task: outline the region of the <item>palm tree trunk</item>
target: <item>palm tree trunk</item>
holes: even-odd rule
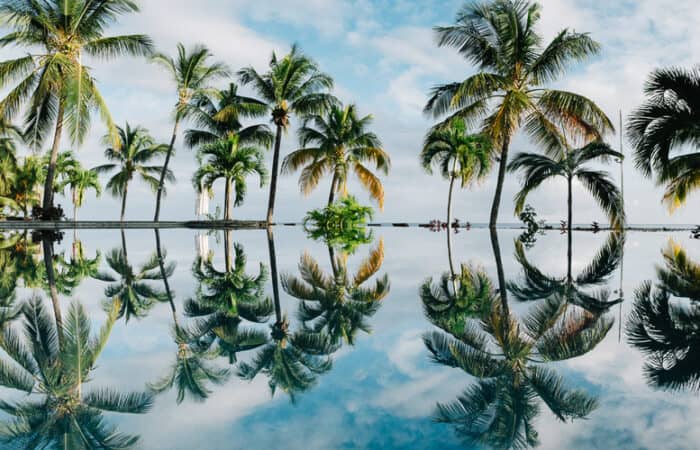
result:
[[[456,175],[457,159],[455,158],[453,165],[452,173],[450,177],[450,181],[448,197],[447,212],[447,227],[448,229],[452,227],[452,203],[453,191]]]
[[[509,149],[510,137],[506,137],[503,143],[500,155],[499,171],[498,175],[497,184],[490,215],[489,227],[493,229],[497,226],[498,216],[505,177],[507,169],[508,153]]]
[[[231,247],[231,230],[227,229],[224,233],[225,260],[225,269],[228,274],[231,270],[231,264],[232,260]]]
[[[448,196],[447,215],[447,245],[449,265],[454,293],[456,296],[457,290],[456,276],[452,254],[452,201],[453,191],[456,175],[457,159],[455,158],[453,165],[453,170],[451,176]]]
[[[283,320],[282,316],[279,292],[278,279],[277,264],[273,232],[272,227],[268,226],[267,231],[268,247],[270,260],[271,276],[273,295],[276,319],[276,325],[281,325]]]
[[[567,274],[567,278],[571,283],[572,279],[572,266],[571,268],[572,260],[572,177],[568,175],[568,198],[567,203],[568,207],[567,228],[567,255],[568,261]]]
[[[77,193],[76,188],[72,189],[72,199],[74,208],[73,213],[73,221],[76,222],[77,220],[77,212],[78,208],[77,203]]]
[[[62,98],[59,103],[54,139],[51,151],[48,169],[47,168],[43,199],[43,214],[46,214],[46,211],[53,206],[54,194],[53,186],[56,166],[61,141],[65,111],[64,102]]]
[[[509,308],[507,298],[507,289],[503,265],[497,231],[494,227],[490,229],[491,242],[497,269],[499,288],[499,292],[501,299],[503,309],[505,313],[509,313]]]
[[[156,227],[154,230],[156,239],[156,248],[160,271],[163,280],[166,293],[171,309],[173,317],[175,327],[179,330],[179,325],[176,312],[176,308],[170,287],[166,272],[159,231]]]
[[[155,214],[154,217],[154,222],[158,222],[159,220],[161,205],[162,194],[164,189],[165,178],[168,170],[168,167],[172,154],[176,140],[180,120],[179,115],[175,121],[170,143],[168,150],[161,173],[157,193]]]
[[[338,268],[336,262],[335,249],[331,246],[333,245],[328,245],[328,249],[330,262],[334,277],[337,276],[337,272]]]
[[[56,283],[53,262],[53,242],[44,235],[42,238],[42,243],[44,255],[44,260],[49,288],[49,293],[51,298],[58,335],[59,348],[63,349],[63,325],[62,316]]]
[[[231,208],[231,190],[232,186],[231,185],[231,178],[226,176],[225,183],[225,221],[232,221]]]
[[[273,162],[269,196],[267,218],[267,223],[269,227],[272,223],[274,213],[275,199],[277,186],[278,172],[280,152],[282,132],[282,127],[277,124],[273,158]]]
[[[126,183],[124,187],[124,191],[122,197],[120,220],[122,222],[124,221],[126,204],[128,189],[128,182]]]
[[[337,186],[337,176],[335,172],[334,173],[332,180],[331,187],[329,195],[328,206],[332,205],[335,199],[335,193]]]
[[[125,263],[127,263],[128,265],[127,248],[125,235],[125,231],[122,227],[120,230],[122,246],[122,250],[124,257]]]

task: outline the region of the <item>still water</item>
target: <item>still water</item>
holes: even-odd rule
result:
[[[696,449],[700,432],[693,425],[699,411],[697,393],[700,383],[700,312],[694,302],[700,294],[700,244],[683,233],[574,233],[570,249],[565,235],[552,231],[523,246],[517,229],[498,232],[498,252],[488,230],[463,231],[455,235],[448,253],[446,234],[415,228],[374,228],[372,241],[347,252],[307,238],[300,228],[283,227],[270,236],[264,231],[201,232],[189,230],[147,230],[66,232],[59,241],[20,232],[3,232],[0,244],[0,319],[4,332],[0,355],[1,448],[298,449],[645,448]]]

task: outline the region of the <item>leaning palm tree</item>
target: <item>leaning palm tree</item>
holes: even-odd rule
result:
[[[227,138],[219,140],[201,147],[198,152],[198,157],[200,165],[193,178],[193,183],[196,190],[205,189],[210,193],[216,180],[224,178],[225,186],[225,199],[224,216],[227,221],[232,220],[232,206],[240,206],[243,202],[247,193],[246,178],[251,175],[258,175],[261,188],[266,180],[267,172],[262,151],[254,146],[240,146],[240,138],[237,134]],[[235,198],[232,203],[232,188],[235,188]]]
[[[257,93],[261,99],[270,106],[272,123],[276,126],[271,180],[267,216],[267,222],[272,223],[274,212],[282,134],[289,128],[292,115],[298,115],[301,119],[312,114],[320,114],[336,100],[326,92],[333,87],[333,81],[329,76],[321,72],[315,62],[301,52],[295,44],[289,54],[280,59],[273,52],[269,65],[269,71],[260,75],[253,67],[244,68],[238,73],[240,81],[245,85],[250,85]]]
[[[697,98],[700,93],[700,66],[689,69],[673,67],[652,72],[645,86],[646,101],[629,117],[628,135],[635,149],[635,166],[647,177],[654,177],[658,185],[666,186],[662,202],[673,212],[684,204],[689,194],[697,189],[700,184],[700,154],[698,150],[698,139],[700,133],[694,125],[700,118],[700,103]]]
[[[308,254],[303,255],[299,263],[300,279],[288,273],[282,276],[282,288],[290,295],[299,300],[299,317],[309,329],[315,333],[326,333],[334,344],[342,340],[349,345],[354,345],[358,332],[372,332],[368,321],[379,309],[382,300],[389,294],[390,286],[388,275],[377,278],[372,286],[362,286],[380,270],[384,257],[383,241],[379,244],[360,265],[356,274],[349,274],[346,255],[332,256],[332,273],[327,274],[322,271],[317,261]]]
[[[499,297],[492,291],[491,310],[480,318],[466,317],[454,317],[447,320],[441,313],[436,316],[428,309],[428,318],[444,331],[434,331],[424,335],[424,341],[435,362],[449,367],[458,368],[477,379],[455,402],[437,405],[436,421],[454,425],[459,435],[469,444],[502,449],[535,447],[538,443],[538,434],[533,423],[539,413],[538,397],[561,422],[585,418],[597,407],[597,399],[584,391],[566,387],[562,378],[546,364],[578,357],[591,351],[605,338],[613,323],[611,319],[577,310],[565,310],[559,300],[552,298],[532,310],[520,320],[505,310]]]
[[[208,63],[212,55],[206,46],[197,45],[187,51],[183,44],[178,43],[176,59],[161,53],[153,55],[153,61],[163,67],[169,74],[175,83],[178,97],[174,112],[174,123],[171,140],[167,149],[165,161],[163,165],[157,187],[157,195],[154,221],[158,222],[160,215],[161,201],[165,187],[165,183],[171,176],[169,170],[169,163],[173,153],[180,123],[189,116],[193,108],[193,99],[198,98],[211,88],[211,83],[221,78],[228,76],[228,70],[223,63]]]
[[[93,169],[84,169],[81,167],[77,167],[69,173],[67,177],[57,187],[57,191],[63,193],[67,187],[70,189],[72,204],[73,202],[73,221],[77,221],[77,214],[78,210],[83,204],[86,192],[92,188],[98,198],[102,192],[102,186],[99,180],[99,175],[97,171]]]
[[[291,153],[283,160],[282,173],[292,173],[302,168],[299,185],[303,194],[307,195],[316,188],[323,175],[333,173],[328,203],[333,204],[335,194],[340,192],[344,199],[348,194],[347,185],[350,171],[354,172],[363,187],[369,192],[371,197],[383,208],[384,198],[384,190],[381,182],[364,163],[373,163],[378,170],[387,175],[390,165],[390,157],[382,148],[381,142],[375,134],[367,130],[372,120],[372,116],[358,117],[355,105],[351,105],[344,108],[339,105],[333,105],[325,116],[315,115],[306,118],[304,126],[299,130],[300,144],[302,148]]]
[[[542,46],[542,38],[536,30],[541,8],[538,3],[522,0],[493,0],[488,2],[470,2],[458,13],[455,25],[435,28],[439,46],[452,46],[477,67],[477,72],[462,81],[434,87],[424,111],[437,118],[449,115],[438,127],[446,126],[455,118],[461,118],[469,126],[480,125],[483,133],[490,137],[500,159],[498,178],[490,216],[490,228],[496,226],[511,141],[522,124],[531,139],[546,150],[559,147],[561,129],[591,140],[598,139],[613,128],[611,121],[597,105],[585,97],[571,92],[546,88],[547,84],[559,78],[571,63],[582,60],[598,52],[600,46],[586,34],[563,30],[546,46]]]
[[[242,247],[236,243],[233,265],[228,264],[226,271],[220,271],[215,268],[211,259],[203,260],[198,258],[193,265],[193,274],[199,284],[196,296],[185,303],[185,313],[188,317],[195,318],[196,322],[190,329],[190,334],[196,336],[197,343],[202,350],[213,349],[219,355],[228,357],[230,363],[235,363],[239,352],[249,351],[268,343],[268,336],[262,330],[247,326],[243,323],[258,324],[266,322],[274,311],[272,300],[264,294],[264,286],[267,280],[267,269],[261,262],[258,275],[247,275],[246,270],[246,257]]]
[[[456,179],[460,179],[462,189],[483,180],[490,172],[493,159],[492,147],[489,138],[482,134],[472,135],[468,134],[464,120],[455,120],[445,129],[432,130],[427,136],[420,157],[421,163],[425,171],[432,175],[433,167],[439,168],[441,176],[450,181],[447,206],[447,226],[452,227],[452,202],[453,190]]]
[[[125,55],[149,55],[152,47],[150,38],[144,35],[105,36],[106,28],[125,14],[138,12],[139,6],[136,0],[105,0],[98,2],[87,0],[47,0],[38,2],[33,0],[16,0],[0,4],[0,13],[9,32],[0,39],[0,46],[16,45],[27,49],[27,55],[0,63],[0,89],[17,80],[0,104],[0,115],[9,121],[22,110],[26,110],[25,123],[28,140],[36,149],[41,147],[53,128],[53,138],[43,196],[43,213],[53,206],[55,168],[65,124],[71,141],[80,144],[87,135],[93,111],[98,110],[114,144],[118,143],[118,136],[109,111],[88,66],[82,64],[83,55],[107,59]]]
[[[194,96],[189,113],[190,120],[196,128],[185,130],[185,142],[187,146],[194,148],[227,138],[234,134],[238,135],[243,143],[257,144],[269,147],[273,140],[272,132],[266,124],[259,124],[244,126],[241,120],[245,118],[258,118],[268,113],[268,106],[263,102],[254,98],[243,96],[238,93],[239,87],[234,83],[229,83],[228,89],[202,92]]]
[[[119,432],[115,426],[108,424],[104,413],[142,414],[148,412],[154,402],[151,394],[144,392],[122,393],[108,387],[87,391],[85,385],[90,381],[98,359],[106,345],[117,317],[117,307],[111,310],[99,333],[91,337],[90,320],[83,306],[76,302],[71,305],[62,328],[55,323],[40,298],[33,298],[23,308],[23,332],[10,327],[5,329],[0,345],[4,352],[0,385],[29,395],[18,400],[2,400],[0,409],[8,416],[0,426],[0,442],[9,448],[31,448],[42,449],[55,448],[85,450],[97,448],[114,450],[135,448],[139,437]]]
[[[635,292],[635,302],[626,327],[628,342],[646,355],[644,367],[644,373],[649,384],[655,388],[671,391],[700,391],[700,326],[700,265],[689,258],[685,250],[672,240],[663,252],[666,266],[657,268],[657,281],[655,286],[650,282],[646,282]]]
[[[557,150],[552,148],[547,156],[533,153],[519,153],[508,166],[508,170],[514,172],[523,171],[523,186],[516,196],[515,201],[515,214],[519,214],[523,211],[529,194],[541,186],[544,182],[560,177],[564,178],[567,183],[567,204],[568,218],[567,222],[569,237],[571,237],[573,214],[573,181],[577,180],[588,190],[606,214],[613,228],[619,229],[624,225],[625,217],[623,198],[619,188],[614,184],[607,172],[586,167],[588,163],[608,161],[612,158],[624,159],[624,155],[612,149],[608,144],[596,140],[578,149],[570,149],[566,144]]]
[[[129,183],[133,180],[134,176],[138,175],[141,180],[151,187],[154,192],[159,189],[159,182],[155,175],[162,172],[165,166],[147,165],[154,159],[166,154],[168,149],[164,144],[156,144],[153,138],[149,135],[147,130],[141,127],[131,128],[127,122],[125,128],[117,127],[120,138],[119,146],[106,148],[104,155],[107,159],[116,162],[99,166],[93,169],[96,173],[103,173],[117,170],[105,186],[112,196],[121,198],[121,208],[120,221],[124,220]],[[175,180],[172,172],[168,170],[165,173],[169,180]]]

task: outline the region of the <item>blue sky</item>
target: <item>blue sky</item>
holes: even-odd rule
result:
[[[207,44],[217,57],[236,69],[250,64],[263,71],[273,49],[283,54],[294,41],[336,79],[336,94],[347,102],[355,102],[362,113],[375,115],[374,127],[392,156],[393,168],[386,181],[386,210],[376,218],[385,221],[426,221],[443,215],[447,186],[443,180],[423,174],[416,160],[425,132],[432,123],[421,112],[430,88],[437,83],[464,79],[473,69],[451,49],[440,49],[434,44],[432,26],[450,23],[463,2],[459,0],[440,1],[336,0],[291,0],[283,2],[240,0],[142,0],[142,13],[125,17],[112,32],[144,32],[152,35],[160,51],[173,53],[176,42]],[[648,0],[615,2],[612,6],[604,0],[544,0],[540,30],[548,39],[564,27],[588,32],[604,46],[600,55],[574,67],[556,86],[585,94],[600,104],[616,122],[620,108],[626,115],[642,101],[642,85],[651,69],[671,64],[692,66],[700,55],[700,33],[696,29],[700,14],[692,0]],[[174,89],[166,74],[144,60],[122,59],[111,63],[91,62],[117,123],[141,124],[149,128],[158,140],[168,141],[170,131],[170,110],[174,100]],[[686,207],[670,216],[661,204],[661,190],[635,172],[630,161],[626,167],[626,198],[631,223],[693,223],[696,197],[692,196]],[[194,191],[189,181],[196,165],[192,151],[179,147],[173,166],[180,183],[170,189],[162,217],[185,220],[194,214]],[[294,176],[281,179],[277,216],[280,221],[300,220],[308,209],[320,206],[327,195],[326,182],[308,199],[299,194]],[[494,187],[494,176],[475,189],[458,193],[454,212],[461,220],[486,221]],[[555,222],[565,217],[565,200],[561,185],[554,182],[530,199],[542,217]],[[154,197],[144,186],[133,187],[137,194],[130,199],[126,215],[134,220],[151,217]],[[575,187],[575,222],[605,221],[603,214],[579,186]],[[261,218],[264,214],[267,192],[252,185],[245,205],[233,213],[238,218]],[[88,165],[101,163],[103,149],[98,139],[105,131],[97,125],[79,152]],[[116,217],[117,202],[109,199],[97,202],[89,198],[82,217]],[[511,201],[518,187],[518,178],[511,176],[506,185],[501,213],[501,222],[514,222]],[[283,155],[297,147],[294,128],[283,139]],[[514,141],[512,152],[536,150],[524,138]],[[359,199],[368,200],[365,194],[354,187]],[[617,179],[619,166],[609,167]],[[609,140],[617,146],[618,138],[610,135]],[[17,51],[2,49],[3,56]]]

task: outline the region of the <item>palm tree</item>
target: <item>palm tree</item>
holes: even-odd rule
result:
[[[242,143],[259,144],[267,147],[271,145],[273,137],[271,131],[267,125],[259,124],[244,127],[240,119],[245,118],[257,118],[267,114],[268,108],[264,102],[250,97],[238,95],[238,86],[234,83],[229,83],[228,88],[224,90],[207,91],[196,94],[192,100],[193,107],[189,108],[190,119],[197,128],[185,130],[185,142],[189,147],[194,148],[227,138],[234,134],[239,135]]]
[[[225,220],[232,220],[232,188],[235,187],[235,198],[233,206],[239,206],[243,203],[247,191],[246,176],[257,174],[260,179],[261,188],[266,181],[267,171],[264,164],[262,151],[258,148],[253,146],[241,147],[239,135],[233,135],[227,138],[219,140],[201,147],[198,152],[198,157],[200,161],[200,166],[192,179],[196,190],[202,189],[211,190],[216,180],[223,178],[225,182]]]
[[[482,180],[490,173],[493,157],[491,143],[487,136],[481,134],[473,135],[467,134],[466,126],[463,120],[455,120],[445,129],[437,129],[430,132],[426,138],[420,157],[422,166],[431,175],[434,166],[439,169],[442,176],[450,181],[447,210],[447,226],[452,228],[452,202],[453,190],[456,179],[460,179],[462,189]]]
[[[377,278],[373,286],[362,287],[368,280],[378,273],[383,262],[384,254],[383,241],[379,244],[360,265],[358,270],[353,276],[348,272],[346,255],[332,257],[332,274],[327,274],[322,271],[317,261],[308,254],[303,255],[299,263],[300,278],[287,274],[282,275],[282,287],[289,295],[300,300],[299,309],[299,317],[309,329],[315,333],[326,333],[334,344],[341,340],[350,345],[354,345],[358,331],[371,332],[371,328],[367,320],[379,310],[381,300],[389,294],[390,284],[387,275]]]
[[[585,164],[600,161],[605,162],[612,158],[624,159],[622,154],[614,150],[606,143],[596,141],[576,149],[570,149],[566,146],[556,151],[552,148],[548,155],[543,155],[531,153],[518,153],[508,166],[508,170],[514,172],[520,171],[524,172],[522,188],[515,198],[515,215],[520,214],[525,206],[528,195],[546,181],[559,177],[565,178],[567,182],[567,204],[568,218],[567,222],[569,238],[571,238],[573,215],[573,181],[577,180],[587,189],[607,215],[612,227],[616,229],[623,227],[625,219],[624,205],[622,195],[619,189],[613,182],[607,172],[588,168]]]
[[[104,153],[106,158],[114,163],[102,165],[92,169],[98,173],[110,172],[118,169],[105,186],[113,197],[122,197],[120,220],[124,220],[128,189],[130,181],[137,175],[155,191],[160,188],[159,181],[154,175],[162,172],[165,166],[156,166],[146,165],[154,159],[167,153],[168,148],[162,144],[156,144],[153,138],[149,135],[147,130],[141,127],[131,128],[127,122],[125,128],[117,127],[120,138],[119,146],[107,148]],[[174,180],[173,173],[167,169],[166,174],[169,180]]]
[[[21,131],[16,127],[8,123],[0,116],[0,197],[7,199],[14,181],[18,163],[16,154],[17,150],[17,142],[22,140]]]
[[[168,167],[173,153],[180,122],[188,117],[192,110],[194,98],[199,98],[210,89],[213,81],[228,76],[228,70],[223,63],[208,63],[212,55],[205,46],[197,45],[188,50],[179,42],[177,48],[177,55],[175,59],[167,55],[160,53],[153,56],[153,61],[163,67],[169,74],[175,83],[178,98],[175,106],[173,131],[170,143],[167,149],[165,160],[157,187],[157,195],[154,221],[158,222],[160,214],[161,200],[165,187],[165,181],[171,177]]]
[[[335,193],[340,192],[344,198],[348,193],[347,186],[350,170],[354,172],[360,182],[374,200],[383,208],[384,190],[381,181],[363,163],[374,163],[377,170],[387,175],[390,165],[390,157],[382,148],[381,142],[375,134],[367,130],[372,120],[372,116],[358,117],[355,105],[350,105],[344,108],[339,105],[333,105],[325,116],[313,115],[305,119],[304,125],[299,131],[300,144],[302,148],[291,153],[283,160],[282,173],[292,173],[303,168],[298,183],[303,194],[308,195],[318,184],[323,175],[333,173],[328,205],[333,204]]]
[[[99,270],[102,259],[102,253],[97,249],[94,258],[86,257],[82,243],[78,240],[73,241],[71,257],[67,260],[63,256],[58,263],[64,267],[67,277],[76,280],[76,284],[79,285],[81,281],[87,278],[94,278],[99,274]]]
[[[700,368],[698,362],[700,355],[700,296],[700,265],[689,258],[685,250],[672,240],[663,252],[665,267],[657,267],[657,282],[655,287],[651,282],[645,282],[635,293],[635,302],[626,326],[628,341],[646,355],[644,367],[644,373],[649,384],[655,388],[671,391],[700,391]]]
[[[623,301],[622,297],[610,300],[610,291],[599,287],[605,284],[621,264],[624,250],[625,236],[621,233],[610,233],[608,239],[588,265],[575,277],[572,272],[572,253],[570,241],[567,253],[567,273],[562,276],[556,276],[545,274],[528,260],[522,242],[516,241],[516,260],[521,266],[523,276],[521,280],[507,283],[507,289],[517,300],[525,302],[541,301],[556,297],[564,299],[568,303],[577,306],[595,314],[601,314],[606,312],[614,305]]]
[[[211,259],[205,260],[197,259],[193,266],[193,275],[199,284],[196,297],[185,302],[185,315],[198,319],[194,326],[190,328],[190,334],[195,335],[201,350],[208,350],[214,346],[216,354],[228,356],[230,363],[236,363],[238,352],[251,350],[268,343],[268,336],[260,330],[243,326],[244,321],[256,324],[265,323],[274,311],[272,300],[265,296],[264,287],[267,280],[267,268],[261,263],[258,275],[254,276],[246,274],[246,257],[242,247],[236,243],[234,264],[227,263],[228,268],[223,272],[216,269]],[[229,259],[227,248],[227,260]]]
[[[456,118],[464,120],[468,127],[479,124],[499,153],[500,162],[496,190],[490,216],[490,228],[496,227],[510,144],[521,124],[532,140],[547,151],[551,148],[559,149],[562,129],[584,139],[595,140],[613,129],[612,123],[602,110],[586,97],[567,91],[548,89],[546,85],[560,77],[570,63],[582,60],[598,52],[600,46],[586,34],[562,29],[546,47],[542,45],[542,38],[536,31],[541,8],[538,3],[522,0],[493,0],[489,2],[467,3],[458,14],[455,25],[435,28],[439,46],[455,47],[460,54],[477,67],[477,72],[462,81],[436,86],[424,110],[436,118],[450,115],[437,126],[442,128]]]
[[[697,96],[700,91],[700,68],[685,69],[676,67],[654,70],[645,86],[646,101],[630,116],[627,134],[635,149],[635,166],[647,177],[654,177],[657,184],[665,186],[663,201],[672,213],[684,204],[688,195],[698,187],[700,154],[697,150],[698,131],[694,126],[700,115],[700,104]]]
[[[88,132],[92,111],[98,110],[114,144],[118,143],[118,136],[107,106],[97,87],[90,68],[82,63],[83,55],[107,59],[125,55],[149,55],[153,45],[146,35],[105,36],[106,27],[114,23],[124,14],[139,12],[138,2],[133,0],[105,0],[98,2],[87,0],[64,1],[60,0],[48,0],[39,2],[32,0],[17,0],[0,4],[0,12],[10,32],[0,39],[0,46],[14,45],[27,48],[26,56],[0,63],[0,88],[4,88],[14,81],[19,80],[0,103],[0,115],[9,121],[23,109],[27,111],[25,119],[26,131],[30,143],[39,149],[53,126],[53,138],[44,190],[43,211],[53,207],[55,169],[64,126],[66,124],[70,140],[81,144]],[[29,49],[41,49],[40,53],[30,53]]]
[[[97,280],[110,283],[105,289],[104,294],[107,300],[104,305],[107,310],[113,304],[119,304],[118,319],[123,317],[127,323],[132,317],[140,319],[146,316],[156,303],[167,301],[166,294],[153,286],[148,282],[161,280],[162,276],[159,270],[157,257],[153,255],[142,265],[137,269],[129,263],[127,251],[123,249],[113,249],[106,257],[107,264],[113,273],[100,271],[93,277]],[[175,267],[168,267],[166,273],[171,275]]]
[[[241,70],[238,74],[242,84],[252,86],[262,100],[268,104],[271,111],[272,121],[276,128],[270,189],[267,217],[268,225],[273,220],[279,165],[280,151],[282,135],[289,127],[292,115],[297,115],[301,118],[314,114],[320,114],[330,105],[336,101],[327,91],[333,87],[333,81],[329,76],[321,72],[315,62],[300,51],[298,47],[293,45],[289,54],[280,59],[273,52],[269,65],[269,71],[260,75],[254,68],[248,67]]]
[[[551,298],[528,313],[520,320],[505,310],[496,293],[491,291],[491,307],[488,313],[476,320],[470,311],[467,317],[454,317],[446,319],[440,311],[435,317],[430,309],[426,309],[429,319],[444,331],[434,331],[424,335],[424,342],[436,363],[459,369],[477,379],[455,402],[437,405],[436,421],[454,425],[459,435],[469,443],[492,448],[528,448],[538,445],[538,435],[533,423],[540,409],[537,401],[538,397],[556,417],[563,422],[587,417],[597,406],[597,399],[584,391],[566,387],[562,378],[546,364],[579,357],[593,350],[605,337],[613,324],[612,320],[582,311],[565,309],[557,299]],[[460,314],[460,309],[454,309],[454,314]]]
[[[10,198],[19,210],[23,212],[25,218],[29,217],[31,208],[41,202],[40,193],[41,185],[44,175],[41,160],[33,156],[27,156],[18,167],[14,178],[14,182],[10,194]]]
[[[53,322],[40,298],[32,298],[24,307],[22,313],[25,326],[22,334],[13,328],[6,328],[0,343],[5,355],[0,383],[3,387],[23,392],[31,396],[16,401],[4,400],[0,403],[0,410],[11,417],[0,428],[0,442],[11,448],[59,448],[85,450],[96,448],[109,449],[127,449],[135,447],[139,437],[121,433],[106,422],[104,412],[113,413],[144,414],[151,408],[153,400],[151,395],[145,392],[123,393],[107,388],[86,391],[84,384],[90,381],[98,359],[108,340],[117,315],[117,307],[110,311],[106,321],[97,336],[91,336],[91,326],[86,311],[80,303],[75,302],[70,306],[64,327]]]
[[[91,188],[98,198],[102,192],[102,186],[99,180],[99,173],[94,169],[85,169],[78,167],[70,172],[65,180],[58,184],[57,191],[63,193],[66,187],[70,188],[71,198],[73,205],[73,221],[77,221],[77,214],[78,210],[83,204],[86,192]]]

